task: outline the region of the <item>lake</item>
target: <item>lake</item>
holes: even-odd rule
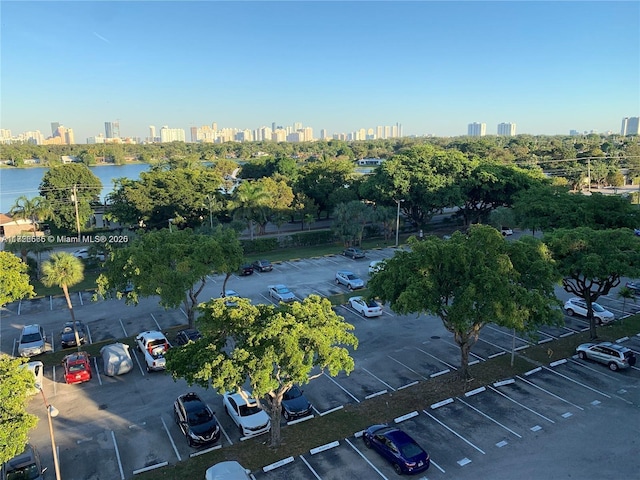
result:
[[[49,169],[45,167],[36,167],[32,168],[4,168],[0,169],[0,213],[7,213],[15,203],[16,199],[23,195],[32,198],[39,195],[39,186],[44,175]],[[127,165],[103,165],[90,167],[91,171],[99,178],[102,183],[103,187],[100,197],[104,202],[105,196],[113,190],[113,179],[125,177],[134,180],[139,179],[140,173],[148,170],[150,165],[144,164],[129,164]]]

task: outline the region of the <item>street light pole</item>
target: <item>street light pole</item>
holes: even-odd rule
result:
[[[168,222],[170,233],[172,233],[172,224],[174,219],[173,218],[169,218],[171,219],[168,219]]]
[[[403,200],[396,200],[397,206],[396,228],[396,234],[395,247],[399,247],[399,233],[400,213],[400,204],[405,201]]]
[[[56,417],[60,412],[54,407],[47,402],[43,389],[40,386],[40,391],[42,395],[47,412],[48,422],[53,455],[56,480],[61,480],[59,462],[53,427],[52,417]]]
[[[207,193],[207,197],[209,202],[209,211],[210,227],[213,232],[213,228],[212,209],[212,202],[211,195]]]

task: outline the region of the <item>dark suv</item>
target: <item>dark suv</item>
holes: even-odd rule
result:
[[[174,417],[175,421],[185,436],[190,446],[199,446],[214,443],[220,439],[220,429],[213,412],[208,405],[203,402],[196,393],[191,392],[178,397],[174,404]]]
[[[258,260],[252,263],[252,265],[254,269],[260,272],[271,271],[273,270],[273,267],[270,261],[266,260]]]

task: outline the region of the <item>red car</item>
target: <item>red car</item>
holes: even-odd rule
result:
[[[90,366],[89,354],[85,352],[78,352],[76,353],[65,356],[62,362],[65,370],[65,380],[67,384],[72,384],[90,381],[92,377],[91,364]]]

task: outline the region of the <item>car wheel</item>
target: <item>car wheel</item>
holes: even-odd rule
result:
[[[394,470],[398,475],[402,475],[402,470],[399,464],[395,463],[393,465]]]
[[[586,353],[582,351],[581,350],[578,354],[579,358],[583,360],[586,360],[587,358]]]
[[[567,309],[566,312],[568,316],[572,316],[574,315],[574,311],[571,309]]]
[[[595,317],[595,321],[596,325],[601,326],[602,324],[603,323],[601,318],[597,317]]]
[[[609,366],[610,370],[615,371],[617,371],[619,369],[618,365],[614,362],[610,362],[608,366]]]
[[[285,410],[283,410],[283,416],[286,421],[289,421],[290,419],[291,418],[289,413]]]
[[[245,435],[243,429],[241,425],[238,425],[239,432],[241,437],[244,437]]]
[[[363,438],[365,446],[368,448],[371,448],[371,441],[369,437],[365,436]]]
[[[339,279],[336,278],[335,281],[336,285],[339,285],[340,283]]]
[[[151,370],[149,366],[147,364],[146,369],[146,371],[149,373],[151,373]]]
[[[348,288],[351,292],[353,289],[352,285],[348,285]]]
[[[187,441],[189,446],[192,447],[194,446],[193,440],[189,437],[187,437]]]
[[[142,351],[139,344],[136,343],[136,348],[138,352],[142,352]]]

